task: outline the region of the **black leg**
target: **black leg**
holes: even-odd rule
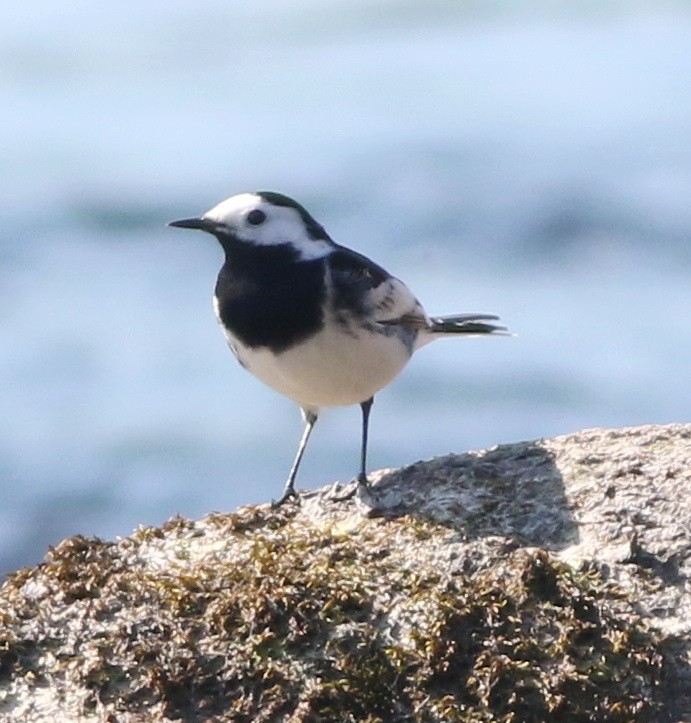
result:
[[[372,405],[375,397],[370,398],[360,404],[362,412],[362,433],[360,471],[357,477],[357,484],[367,489],[369,485],[366,472],[366,465],[368,436],[369,418]]]
[[[359,488],[369,489],[369,484],[366,473],[368,431],[370,411],[374,400],[373,397],[360,404],[362,412],[362,440],[361,449],[360,470],[356,479],[356,485],[346,493],[340,495],[332,494],[331,499],[336,502],[345,501],[353,498]]]
[[[276,508],[280,506],[290,498],[297,497],[297,494],[294,488],[294,484],[298,469],[313,428],[316,423],[318,418],[318,414],[310,410],[302,409],[302,414],[306,424],[295,458],[285,485],[283,493],[280,499],[276,501],[272,501],[272,507]]]

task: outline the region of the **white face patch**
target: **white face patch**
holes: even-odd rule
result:
[[[245,242],[263,246],[290,244],[299,252],[301,258],[306,260],[320,258],[329,254],[333,249],[332,243],[327,240],[311,238],[302,216],[298,210],[289,206],[276,205],[253,193],[244,193],[226,199],[205,213],[203,217],[225,226],[230,234]]]

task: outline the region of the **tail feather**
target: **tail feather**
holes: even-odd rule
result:
[[[489,321],[499,320],[499,316],[488,314],[467,313],[456,315],[430,318],[431,324],[430,331],[434,333],[451,334],[488,335],[486,334],[505,335],[510,335],[506,327],[489,323]]]

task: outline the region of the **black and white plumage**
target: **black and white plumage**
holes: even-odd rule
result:
[[[505,328],[491,323],[499,317],[487,314],[467,314],[430,318],[406,285],[366,257],[334,242],[322,227],[299,203],[274,191],[238,194],[216,205],[200,217],[173,221],[170,226],[203,230],[216,236],[225,253],[225,261],[217,278],[213,307],[231,349],[245,368],[270,387],[299,404],[307,425],[281,498],[275,505],[295,496],[294,481],[307,441],[322,407],[360,404],[363,418],[359,484],[367,487],[366,456],[369,413],[374,395],[396,377],[416,350],[438,338],[456,334],[481,335],[505,333]]]

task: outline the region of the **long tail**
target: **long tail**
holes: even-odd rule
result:
[[[498,320],[499,316],[488,314],[467,313],[456,315],[430,318],[432,325],[429,330],[433,333],[448,334],[487,335],[493,334],[496,335],[512,335],[508,331],[506,327],[489,323],[491,321]]]

